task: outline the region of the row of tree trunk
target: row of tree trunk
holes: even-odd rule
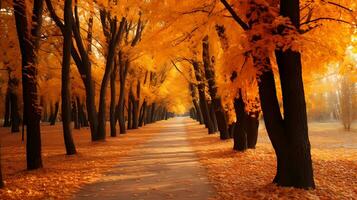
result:
[[[258,77],[259,97],[268,134],[274,148],[277,158],[277,172],[273,182],[281,186],[290,186],[307,189],[315,187],[313,173],[308,134],[306,107],[302,76],[301,56],[299,52],[289,49],[285,50],[277,49],[275,53],[279,71],[283,100],[284,118],[282,115],[276,93],[275,81],[269,57],[263,57],[254,52],[264,52],[263,47],[255,47],[251,53],[254,63],[257,68],[263,68],[262,74]],[[234,127],[228,125],[229,129],[234,129],[234,149],[242,151],[248,148],[255,148],[257,140],[258,127],[259,123],[257,113],[250,114],[246,111],[241,89],[234,102],[237,121]],[[299,0],[280,1],[280,14],[290,18],[292,24],[299,30],[300,20],[300,11]],[[249,30],[262,21],[256,20],[249,21],[247,25],[235,12],[231,6],[224,0],[220,0],[243,30]],[[206,101],[204,93],[204,84],[200,76],[202,74],[197,63],[193,61],[199,91],[203,94],[199,95],[200,102]],[[208,106],[206,105],[200,107],[204,122],[210,133],[212,132],[213,122],[209,121]],[[214,92],[212,73],[206,69],[206,75],[209,85],[209,90],[212,101],[215,99]],[[207,54],[208,39],[206,37],[203,42],[203,60],[205,66],[209,66],[209,60]],[[251,12],[258,12],[249,15],[260,16],[269,10],[264,5],[254,4],[255,7],[260,7],[260,9],[252,9]],[[191,111],[191,116],[202,122],[201,115],[194,102]],[[251,37],[252,46],[263,38],[255,35]],[[224,40],[224,30],[220,26],[218,35]],[[283,26],[279,28],[279,34],[283,35],[286,28]],[[224,119],[221,115],[219,121]]]
[[[196,85],[193,83],[190,84],[190,88],[193,101],[193,106],[190,111],[191,117],[199,121],[200,123],[205,125],[208,130],[209,134],[216,132],[218,130],[220,134],[220,139],[225,140],[234,137],[234,145],[233,149],[239,151],[244,151],[248,148],[255,148],[257,140],[259,121],[259,112],[253,113],[249,113],[246,108],[241,92],[237,96],[234,102],[236,115],[237,117],[236,123],[229,125],[227,119],[227,113],[223,108],[221,99],[217,93],[217,88],[215,78],[215,73],[214,64],[215,60],[214,56],[210,56],[209,39],[207,35],[202,41],[203,51],[202,57],[204,70],[202,70],[199,62],[193,60],[192,63],[196,78],[199,97],[196,96]],[[216,31],[223,41],[226,37],[224,31],[221,29]],[[207,102],[205,89],[208,88],[209,96],[211,100]],[[198,97],[199,104],[196,102]]]

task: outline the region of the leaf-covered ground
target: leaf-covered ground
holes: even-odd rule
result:
[[[79,131],[73,129],[73,134],[78,154],[73,156],[66,156],[63,141],[62,129],[61,125],[52,126],[46,125],[42,125],[42,131],[43,169],[31,171],[26,171],[25,144],[21,142],[21,134],[11,134],[8,129],[0,128],[2,166],[6,187],[0,190],[0,199],[68,199],[85,184],[92,183],[101,178],[112,166],[117,165],[121,157],[125,156],[131,149],[141,144],[151,138],[155,132],[155,123],[146,127],[151,127],[128,132],[126,135],[121,135],[116,138],[111,138],[108,136],[106,142],[90,142],[90,133],[88,129],[83,128]]]
[[[357,131],[345,132],[341,130],[338,123],[318,123],[310,124],[310,136],[312,147],[312,152],[317,189],[312,191],[278,187],[271,183],[275,173],[275,155],[263,127],[260,127],[259,142],[255,150],[249,150],[243,153],[239,153],[231,151],[232,141],[220,141],[217,135],[208,135],[206,129],[189,119],[185,119],[186,134],[191,145],[197,153],[200,161],[207,168],[208,177],[216,190],[216,199],[357,199]],[[135,148],[154,137],[164,125],[160,122],[135,131],[128,131],[128,135],[121,135],[116,138],[108,138],[106,142],[90,142],[89,129],[74,130],[73,133],[79,154],[66,157],[63,142],[62,130],[60,124],[53,127],[46,125],[42,126],[43,158],[44,168],[39,170],[26,171],[25,146],[21,141],[21,134],[10,134],[8,129],[0,128],[1,147],[3,172],[6,185],[5,189],[0,189],[0,199],[70,199],[85,184],[90,184],[102,180],[106,173],[119,163],[125,162],[125,156]]]
[[[316,186],[315,190],[309,191],[298,189],[278,187],[271,183],[275,173],[276,165],[274,152],[263,128],[261,126],[259,141],[256,149],[247,151],[242,153],[232,151],[232,141],[220,141],[217,135],[207,135],[202,126],[195,124],[187,127],[189,140],[195,150],[198,154],[200,159],[207,169],[209,178],[214,185],[217,191],[216,199],[357,199],[357,131],[345,132],[341,129],[339,123],[314,123],[309,125],[310,131],[310,138],[312,146],[312,155]]]

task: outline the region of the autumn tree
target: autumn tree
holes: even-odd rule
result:
[[[62,120],[64,139],[67,155],[71,155],[76,153],[76,151],[72,136],[71,125],[71,107],[70,74],[71,55],[72,37],[73,16],[72,11],[72,0],[66,0],[64,6],[64,23],[63,48],[62,71],[62,112]]]
[[[76,64],[78,70],[81,75],[81,78],[85,87],[86,101],[86,105],[89,123],[90,123],[91,134],[92,140],[95,140],[98,132],[98,118],[95,103],[95,94],[94,83],[92,75],[92,65],[89,57],[91,42],[88,42],[92,36],[90,30],[87,34],[87,40],[86,40],[89,44],[86,46],[82,37],[80,29],[80,19],[78,13],[78,6],[76,2],[74,10],[72,17],[74,22],[72,27],[73,37],[76,45],[72,45],[71,51],[71,55]],[[51,17],[63,34],[64,30],[64,24],[58,16],[55,9],[52,4],[51,0],[46,0],[46,4]]]
[[[23,117],[27,135],[26,146],[27,168],[30,169],[42,168],[41,145],[40,127],[41,111],[38,102],[37,79],[37,55],[41,31],[43,8],[43,0],[34,0],[33,4],[31,24],[29,21],[27,11],[27,6],[24,0],[14,0],[13,2],[18,38],[20,46],[22,58],[22,76],[23,98],[24,108]]]
[[[351,75],[349,74],[345,74],[341,76],[339,89],[340,115],[340,119],[346,131],[350,131],[352,122],[353,120],[353,111],[354,113],[353,106],[354,88],[355,88],[353,84]],[[352,71],[354,70],[350,70],[348,71]]]
[[[269,50],[261,46],[255,46],[251,53],[255,66],[262,69],[258,82],[260,99],[266,127],[276,153],[278,166],[277,167],[277,173],[274,182],[283,186],[293,186],[303,188],[314,188],[315,186],[313,177],[311,155],[310,154],[310,145],[308,137],[307,124],[306,109],[303,84],[302,83],[301,62],[300,53],[289,48],[286,51],[277,49],[276,54],[280,77],[283,97],[284,113],[284,119],[281,114],[277,97],[274,76],[268,54]],[[259,32],[261,30],[259,26],[272,22],[273,16],[269,11],[269,5],[253,1],[248,2],[248,10],[247,15],[249,23],[245,23],[227,1],[221,0],[222,3],[242,29],[248,32],[251,30],[250,41],[253,45],[263,41],[266,36]],[[295,29],[299,30],[300,18],[299,0],[291,2],[280,1],[280,14],[290,19]],[[278,34],[284,34],[284,30],[288,28],[283,24],[278,30]]]

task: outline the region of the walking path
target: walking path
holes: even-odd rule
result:
[[[214,190],[208,181],[205,170],[198,161],[197,157],[190,145],[186,139],[186,127],[191,125],[195,122],[187,118],[177,118],[166,121],[158,122],[159,129],[153,129],[153,131],[157,131],[157,135],[153,138],[135,149],[125,158],[120,160],[118,165],[100,181],[93,184],[84,186],[75,197],[75,199],[94,199],[107,200],[111,199],[128,200],[132,199],[149,200],[174,199],[203,200],[208,199],[213,196]],[[141,129],[147,129],[151,127],[145,127]]]

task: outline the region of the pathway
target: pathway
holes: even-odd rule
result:
[[[75,199],[94,199],[107,200],[111,199],[128,200],[132,199],[149,200],[174,199],[203,200],[208,199],[213,196],[214,190],[208,181],[205,170],[200,164],[196,155],[186,139],[186,131],[185,127],[195,122],[187,118],[177,118],[162,122],[158,122],[161,128],[152,130],[159,130],[156,136],[134,150],[125,158],[120,160],[119,165],[114,167],[110,173],[107,173],[103,179],[93,184],[84,186],[75,197]],[[151,127],[143,127],[146,129]]]

